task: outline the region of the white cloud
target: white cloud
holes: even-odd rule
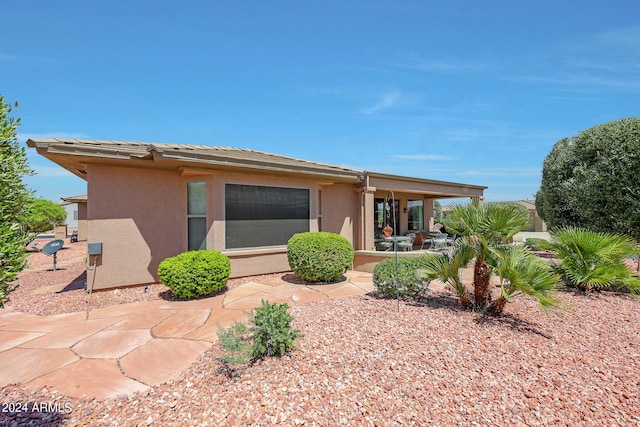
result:
[[[538,177],[542,174],[541,168],[523,167],[514,167],[510,168],[502,168],[480,169],[459,170],[454,174],[457,176],[478,176],[487,177],[494,176],[517,177]]]
[[[393,158],[413,160],[455,160],[454,157],[445,156],[436,154],[412,154],[404,155],[401,154],[397,155],[392,155]]]
[[[375,114],[388,109],[396,105],[402,96],[402,93],[399,91],[393,91],[388,93],[383,94],[380,98],[374,105],[360,109],[360,113],[367,115]]]
[[[486,64],[478,62],[464,61],[457,61],[459,60],[450,61],[439,59],[421,57],[414,52],[404,55],[400,65],[401,67],[421,71],[452,74],[450,73],[464,73],[475,72],[487,68]]]

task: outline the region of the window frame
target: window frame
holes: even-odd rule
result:
[[[186,226],[187,228],[187,234],[186,245],[188,251],[197,250],[206,250],[207,248],[207,181],[186,181],[186,206],[187,216],[186,214],[187,222]],[[189,188],[190,184],[202,184],[204,187],[204,213],[190,213],[189,196]],[[204,219],[205,226],[201,244],[196,248],[194,244],[192,247],[190,227],[192,219]]]
[[[306,210],[304,218],[286,218],[286,220],[292,220],[299,221],[305,225],[297,230],[292,230],[292,234],[285,239],[288,240],[293,234],[301,232],[307,232],[311,230],[312,204],[312,189],[304,186],[259,184],[242,182],[224,182],[223,208],[224,212],[224,246],[225,250],[236,250],[263,249],[271,247],[286,247],[286,240],[279,243],[271,244],[246,245],[241,242],[236,245],[230,245],[230,231],[230,224],[234,221],[241,221],[234,219],[229,220],[229,194],[228,190],[230,186],[243,187],[251,187],[269,189],[296,190],[304,193],[306,197]],[[257,221],[273,221],[274,219],[265,218],[263,219],[257,219]],[[260,234],[258,229],[258,236],[263,237],[265,235]],[[255,213],[260,213],[256,210],[250,210]]]

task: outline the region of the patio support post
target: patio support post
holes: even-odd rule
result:
[[[375,199],[374,197],[376,189],[375,187],[370,187],[366,186],[362,188],[362,194],[360,210],[361,226],[360,225],[361,234],[359,240],[361,247],[356,249],[363,250],[370,250],[375,247],[374,217]]]

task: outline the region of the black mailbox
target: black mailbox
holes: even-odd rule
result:
[[[101,255],[102,253],[102,242],[88,242],[88,255]]]

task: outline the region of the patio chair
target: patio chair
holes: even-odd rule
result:
[[[447,240],[447,234],[441,233],[432,233],[430,237],[431,237],[431,244],[429,249],[435,251],[440,251],[447,250],[448,243]]]
[[[393,241],[389,240],[390,241],[383,240],[376,242],[376,249],[379,251],[391,251],[393,247]]]
[[[397,242],[398,248],[403,250],[406,251],[412,251],[413,249],[413,245],[415,238],[415,233],[409,232],[411,233],[406,234],[407,239],[409,240],[401,240]]]

